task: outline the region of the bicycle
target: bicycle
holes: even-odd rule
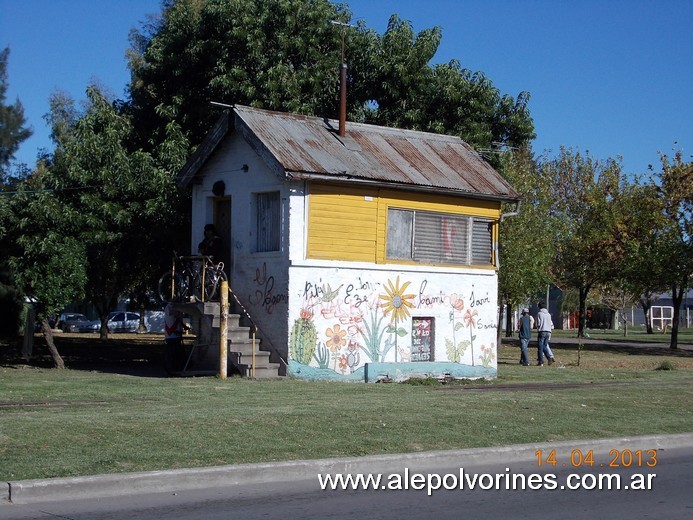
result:
[[[223,262],[215,263],[207,256],[180,256],[174,251],[173,268],[162,275],[158,283],[158,294],[162,301],[213,301],[218,295],[221,283],[227,280]],[[202,279],[204,282],[204,297],[201,298]]]

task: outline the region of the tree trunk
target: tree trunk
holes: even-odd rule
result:
[[[41,318],[41,324],[42,330],[49,350],[53,359],[55,368],[61,369],[65,368],[64,362],[57,349],[54,342],[52,329],[46,318]]]
[[[104,315],[101,315],[100,318],[101,324],[100,331],[100,335],[99,337],[100,341],[104,342],[108,340],[108,314]]]
[[[579,325],[577,337],[582,338],[584,337],[586,323],[586,301],[590,286],[579,287]]]
[[[147,331],[147,329],[145,319],[145,312],[146,312],[144,304],[140,304],[140,320],[138,328],[135,332],[139,334],[148,332]]]
[[[647,334],[654,334],[651,324],[650,318],[650,314],[652,303],[650,298],[640,299],[641,306],[644,312],[645,317],[645,321]]]
[[[513,337],[513,325],[512,308],[512,304],[508,303],[506,306],[506,328],[505,337]]]
[[[628,331],[628,322],[626,317],[624,315],[624,337],[627,337]]]
[[[685,286],[685,282],[677,289],[676,285],[672,288],[673,316],[670,344],[670,349],[677,349],[678,331],[679,327],[681,303],[682,303]]]

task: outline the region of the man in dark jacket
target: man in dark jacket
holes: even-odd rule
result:
[[[521,352],[520,364],[524,366],[530,366],[528,351],[528,346],[531,336],[532,324],[533,320],[529,313],[529,309],[523,309],[518,323]]]
[[[204,230],[204,239],[198,244],[198,254],[211,257],[213,261],[218,262],[221,245],[221,239],[217,234],[215,226],[212,224],[206,224]]]

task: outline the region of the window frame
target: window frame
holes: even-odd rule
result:
[[[280,190],[274,190],[254,193],[255,215],[255,253],[272,253],[281,252],[282,248],[282,199]],[[270,206],[275,200],[276,208]],[[271,213],[267,217],[267,212]]]
[[[385,257],[385,262],[410,262],[418,264],[436,265],[440,264],[470,267],[495,267],[495,260],[493,256],[495,219],[474,215],[443,212],[425,209],[402,207],[391,205],[387,207]],[[398,233],[401,242],[402,231],[394,228],[396,222],[392,216],[395,212],[400,213],[407,212],[411,214],[411,245],[409,255],[401,254],[408,246],[401,247],[399,256],[393,254],[398,248],[391,242],[394,231]],[[450,226],[446,240],[443,229],[446,225]],[[479,261],[479,257],[488,255],[488,261]],[[488,226],[487,231],[483,230],[483,224]],[[479,243],[484,247],[479,253]],[[465,243],[461,244],[460,237]]]

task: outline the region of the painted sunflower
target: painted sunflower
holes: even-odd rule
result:
[[[409,300],[415,299],[416,295],[412,294],[404,294],[404,292],[411,282],[406,282],[400,288],[400,280],[398,276],[394,285],[389,279],[385,288],[386,294],[382,294],[378,297],[384,302],[380,303],[384,310],[384,315],[387,316],[392,312],[392,320],[396,323],[410,316],[409,309],[414,307],[413,303]]]

